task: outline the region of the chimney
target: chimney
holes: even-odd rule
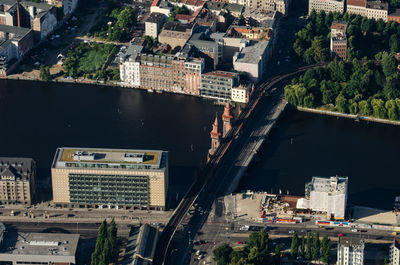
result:
[[[19,0],[17,0],[17,26],[20,27],[21,27],[20,18],[20,9]]]

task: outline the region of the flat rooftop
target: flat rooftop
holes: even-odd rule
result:
[[[348,181],[348,177],[332,177],[328,178],[324,177],[313,177],[311,182],[309,184],[311,187],[311,191],[326,192],[334,194],[343,194],[346,192],[347,188]]]
[[[353,246],[363,246],[364,244],[364,239],[360,238],[348,237],[341,237],[340,240],[340,244],[348,247]]]
[[[113,149],[69,147],[62,147],[57,149],[53,163],[53,168],[68,168],[72,167],[99,168],[109,168],[111,169],[120,168],[135,169],[133,168],[144,169],[162,169],[165,165],[165,161],[167,157],[167,152],[159,150],[148,150],[126,149]]]
[[[266,50],[268,46],[269,41],[261,41],[259,42],[258,42],[253,45],[244,47],[239,53],[237,57],[236,62],[242,63],[257,64],[258,64]]]
[[[25,233],[7,232],[3,241],[2,247],[0,251],[0,256],[5,254],[12,255],[32,255],[65,256],[75,256],[79,239],[79,234],[46,233]]]

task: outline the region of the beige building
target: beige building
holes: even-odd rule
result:
[[[192,34],[194,30],[197,26],[197,24],[184,24],[174,21],[170,21],[166,23],[165,23],[160,34],[159,33],[159,37],[158,41],[163,44],[167,44],[171,46],[172,48],[173,49],[178,46],[182,48]]]
[[[0,157],[0,202],[3,204],[14,204],[18,203],[31,204],[32,200],[35,190],[35,184],[36,164],[34,160],[30,158],[18,158]]]
[[[57,148],[51,170],[52,177],[53,197],[54,204],[70,207],[90,207],[94,208],[165,209],[168,184],[168,152],[155,150],[140,150],[85,148]]]
[[[289,6],[290,4],[290,0],[247,0],[242,4],[248,7],[249,7],[257,9],[261,11],[276,11],[282,13],[283,15],[287,15]]]
[[[374,18],[376,20],[382,19],[386,22],[388,18],[388,7],[389,7],[387,2],[375,1],[367,1],[366,6],[366,15],[370,20],[370,18]]]
[[[323,10],[327,13],[330,12],[336,12],[343,13],[344,11],[344,0],[309,0],[309,15],[314,9],[317,13]]]
[[[389,7],[387,2],[376,1],[356,0],[348,0],[347,3],[347,9],[346,11],[351,14],[354,14],[368,17],[369,18],[373,18],[376,20],[382,19],[386,22],[388,18],[388,11]]]
[[[145,35],[150,36],[155,39],[157,38],[161,28],[163,24],[166,19],[166,17],[164,14],[160,13],[151,13],[145,23]]]

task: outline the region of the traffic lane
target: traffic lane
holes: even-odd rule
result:
[[[100,225],[100,223],[49,223],[43,222],[37,221],[39,222],[4,222],[5,226],[8,231],[14,231],[28,233],[41,233],[45,232],[50,233],[75,233],[79,234],[83,237],[92,237],[97,235],[98,228]],[[125,225],[116,225],[120,233],[129,232],[129,227]]]
[[[393,238],[390,232],[385,231],[373,230],[369,230],[366,232],[361,233],[359,232],[352,232],[350,228],[342,228],[322,229],[318,227],[299,227],[300,224],[295,225],[273,224],[269,224],[265,226],[258,224],[249,224],[252,226],[256,226],[262,229],[268,226],[269,228],[268,233],[272,235],[276,234],[279,235],[286,235],[290,236],[294,235],[291,232],[298,232],[299,235],[304,235],[308,232],[319,232],[320,235],[328,235],[332,237],[338,237],[339,234],[343,234],[345,236],[354,236],[373,239],[378,240],[392,240]],[[217,231],[224,232],[220,234],[234,234],[241,233],[250,234],[254,231],[240,231],[241,225],[235,225],[233,232],[230,224],[218,224],[206,223],[201,231],[199,231],[198,236],[203,239],[208,234],[213,234]]]

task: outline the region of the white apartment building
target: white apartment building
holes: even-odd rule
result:
[[[345,215],[346,205],[347,201],[347,197],[348,177],[337,177],[323,178],[325,177],[313,177],[311,182],[306,183],[305,192],[305,198],[299,199],[296,207],[300,209],[310,209],[314,211],[322,212],[326,212],[328,220],[333,217],[336,219],[344,219]]]
[[[363,239],[359,238],[343,237],[339,237],[337,256],[337,265],[363,265],[364,263],[364,251],[365,243]]]
[[[125,86],[135,87],[139,87],[140,85],[140,63],[136,59],[137,54],[141,52],[143,48],[143,47],[135,45],[130,45],[124,54],[120,56],[120,76],[121,84]]]
[[[400,265],[400,240],[399,238],[395,238],[392,245],[391,244],[390,251],[390,264],[393,265]]]
[[[242,85],[234,87],[232,87],[231,92],[231,100],[235,102],[242,103],[247,103],[249,98],[250,88],[251,90],[251,84],[247,84],[249,85]]]
[[[376,1],[356,0],[348,0],[347,3],[347,7],[346,11],[351,14],[354,14],[368,17],[369,18],[373,18],[376,20],[382,19],[386,22],[387,20],[389,7],[387,2]]]
[[[344,0],[309,0],[309,9],[308,14],[310,14],[314,9],[317,13],[323,10],[327,13],[330,12],[336,12],[343,13],[344,11]]]

